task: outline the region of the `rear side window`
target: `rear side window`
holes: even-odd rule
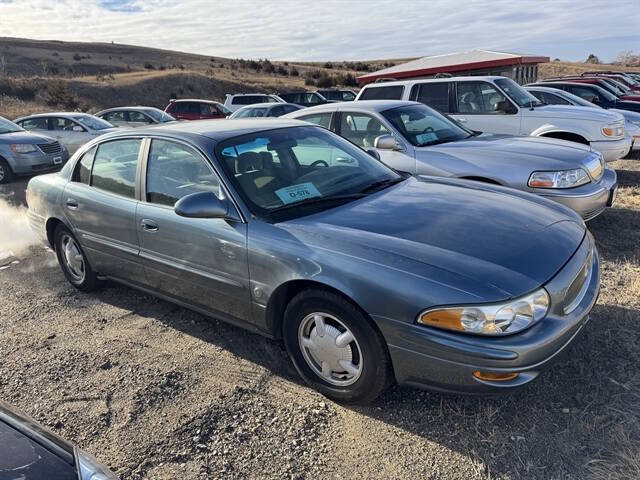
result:
[[[130,198],[135,198],[135,188],[138,157],[141,143],[141,139],[124,139],[106,142],[98,146],[91,176],[91,186],[109,192]]]
[[[365,88],[360,97],[359,100],[401,100],[403,95],[404,87],[403,85],[396,85],[392,86],[388,86],[374,87]]]
[[[116,111],[114,112],[110,112],[106,113],[101,116],[104,120],[111,122],[118,121],[122,121],[122,122],[126,121],[125,115],[125,111]]]
[[[39,117],[41,118],[37,118],[27,119],[20,122],[19,121],[19,125],[26,130],[48,130],[47,118]]]
[[[414,85],[411,92],[411,99],[422,103],[442,113],[449,113],[449,82],[441,82],[439,83],[425,83]]]
[[[146,197],[147,202],[168,206],[173,206],[180,198],[193,193],[210,191],[219,197],[220,184],[212,170],[200,155],[192,149],[181,144],[163,140],[153,139],[147,164]]]
[[[96,151],[96,147],[94,147],[87,152],[86,152],[76,166],[73,174],[72,181],[87,184],[88,186],[90,179],[91,171]]]
[[[60,117],[55,117],[51,119],[51,124],[52,130],[65,131],[73,131],[73,129],[77,124],[69,119]],[[84,128],[81,130],[85,130]]]
[[[180,114],[200,114],[200,107],[198,103],[190,102],[176,102],[171,110],[173,112]]]
[[[235,96],[232,101],[232,104],[237,105],[248,105],[256,103],[264,103],[268,100],[264,96],[260,95],[243,95],[241,96]]]
[[[571,105],[571,103],[557,95],[546,92],[534,91],[529,91],[540,100],[550,105]]]
[[[322,113],[314,114],[298,117],[299,120],[301,120],[316,124],[324,128],[329,129],[330,126],[332,113],[327,111],[326,113]]]

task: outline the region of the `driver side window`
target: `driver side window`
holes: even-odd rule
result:
[[[458,113],[471,114],[497,114],[504,113],[500,108],[506,106],[510,106],[509,100],[490,83],[477,81],[470,81],[466,82],[458,82],[457,87],[457,109]]]
[[[146,190],[146,198],[147,202],[173,207],[179,199],[189,194],[208,191],[213,192],[216,196],[220,196],[220,184],[218,179],[211,168],[200,155],[190,148],[181,144],[159,139],[152,139],[147,165]]]
[[[390,133],[388,129],[377,119],[369,115],[357,113],[344,112],[340,114],[340,124],[339,135],[349,140],[355,144],[365,149],[374,147],[375,140],[378,136]]]

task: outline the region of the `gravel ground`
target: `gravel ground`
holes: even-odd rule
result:
[[[225,478],[407,478],[461,479],[508,478],[640,478],[640,355],[638,348],[640,273],[640,161],[617,161],[621,190],[616,206],[589,225],[599,244],[603,265],[603,290],[585,332],[554,367],[526,389],[501,398],[471,398],[393,387],[373,406],[352,408],[333,403],[302,384],[280,344],[124,287],[111,284],[92,294],[79,293],[65,281],[52,252],[37,246],[14,256],[18,263],[0,260],[0,294],[0,397],[96,456],[126,479]],[[24,181],[0,188],[0,192],[16,205],[23,201]]]

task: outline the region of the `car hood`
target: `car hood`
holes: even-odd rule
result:
[[[624,117],[627,122],[631,122],[640,123],[640,113],[628,110],[616,109],[609,109],[609,111],[614,111],[612,112],[620,113]]]
[[[621,115],[604,109],[598,109],[584,106],[564,105],[545,105],[534,108],[532,111],[527,112],[528,116],[537,117],[551,117],[556,118],[558,117],[570,119],[584,119],[606,123],[616,122],[621,120]]]
[[[517,168],[526,167],[528,172],[538,169],[567,169],[582,166],[594,154],[589,146],[557,139],[542,137],[527,137],[500,135],[483,134],[478,136],[462,140],[429,147],[416,147],[416,158],[427,160],[430,155],[445,155],[473,163],[478,161],[478,166],[488,169],[493,168],[505,168],[508,161],[508,166]]]
[[[476,182],[428,177],[413,177],[397,185],[359,200],[316,214],[280,223],[280,227],[308,245],[339,255],[354,257],[432,281],[450,278],[464,279],[463,283],[489,301],[495,301],[528,293],[550,280],[575,252],[585,236],[585,225],[578,216],[565,207],[530,194]],[[450,288],[457,289],[458,285],[451,284]]]
[[[632,110],[633,111],[640,112],[640,102],[636,101],[626,100],[619,100],[615,102],[616,107],[618,107],[624,109]]]
[[[25,144],[43,144],[52,143],[56,141],[56,140],[50,137],[26,131],[19,131],[11,133],[0,134],[0,143],[11,144],[16,144],[20,143]]]

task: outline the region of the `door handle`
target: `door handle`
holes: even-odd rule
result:
[[[148,219],[142,219],[141,224],[141,226],[145,231],[154,232],[158,230],[158,225],[155,221]]]
[[[77,201],[75,199],[69,198],[66,200],[66,204],[69,209],[73,210],[77,209],[79,205]]]
[[[461,123],[466,123],[467,121],[467,119],[465,118],[458,118],[457,120]]]

